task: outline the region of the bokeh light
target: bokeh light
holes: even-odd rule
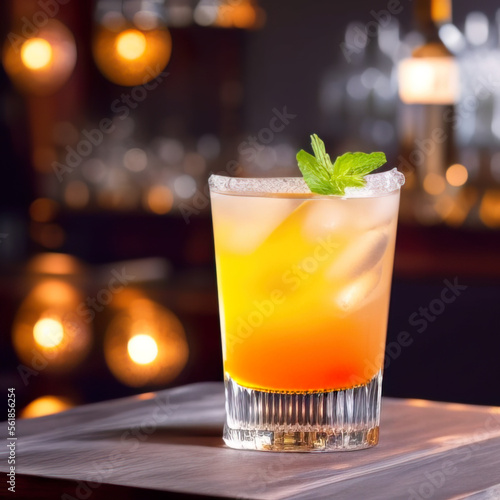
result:
[[[436,24],[440,24],[447,21],[451,19],[452,13],[451,0],[433,0],[430,5],[431,9],[431,13],[432,19]]]
[[[131,171],[135,172],[139,172],[143,170],[147,167],[148,162],[148,158],[147,153],[143,150],[139,148],[132,148],[127,151],[124,156],[123,161],[126,168]]]
[[[176,178],[174,182],[174,189],[176,194],[180,197],[186,199],[191,198],[195,194],[197,189],[197,185],[195,180],[191,175],[183,174]]]
[[[53,200],[46,198],[38,198],[32,202],[29,208],[29,211],[31,219],[37,222],[47,222],[52,221],[55,217],[58,211],[59,206],[58,203]]]
[[[231,2],[221,3],[221,4],[218,10],[217,17],[214,24],[223,27],[231,27],[251,29],[257,24],[257,10],[251,1],[247,0],[240,0],[238,3]]]
[[[185,154],[183,143],[178,140],[174,139],[159,139],[158,142],[158,149],[157,153],[160,159],[165,162],[171,165],[175,165],[181,163]]]
[[[489,23],[488,18],[485,13],[477,11],[468,13],[466,17],[465,24],[465,36],[468,42],[473,46],[481,46],[487,42],[489,34]]]
[[[143,334],[136,334],[128,341],[127,350],[130,357],[134,362],[141,365],[148,364],[154,361],[158,354],[158,346],[154,338],[149,335]]]
[[[454,227],[459,227],[463,225],[471,210],[477,201],[477,191],[473,188],[468,188],[464,187],[457,193],[452,196],[445,194],[440,196],[435,200],[434,207],[436,211],[442,218],[447,225]]]
[[[36,399],[27,405],[20,413],[21,418],[35,418],[57,413],[67,410],[74,406],[74,405],[69,399],[57,396],[47,395],[48,396],[43,396]]]
[[[446,179],[451,186],[458,187],[463,185],[467,182],[468,176],[468,172],[465,166],[458,164],[453,164],[447,169],[446,174]]]
[[[171,209],[173,205],[174,198],[171,190],[166,186],[159,185],[155,185],[148,189],[145,201],[145,207],[152,212],[156,214],[161,215],[168,213]]]
[[[52,60],[53,56],[53,52],[51,44],[47,40],[40,38],[34,38],[26,41],[21,48],[21,60],[26,67],[33,70],[37,70],[48,66]]]
[[[423,181],[423,187],[425,191],[429,194],[434,195],[439,195],[445,191],[446,187],[445,180],[441,175],[431,172],[426,175]]]
[[[129,302],[121,311],[116,314],[105,335],[104,344],[104,351],[107,365],[115,377],[127,386],[140,387],[149,385],[156,386],[162,385],[174,380],[186,364],[189,352],[184,330],[178,318],[169,310],[146,298],[135,298],[128,293]]]
[[[193,9],[190,4],[189,0],[177,0],[174,2],[167,2],[166,7],[167,17],[169,26],[181,27],[185,27],[189,25],[193,22]]]
[[[83,361],[90,349],[92,340],[88,317],[85,313],[85,300],[76,287],[62,279],[50,278],[43,278],[31,291],[22,303],[15,317],[12,336],[14,348],[20,360],[28,367],[36,365],[38,369],[42,369],[48,372],[62,372],[69,371]],[[64,255],[58,266],[56,254],[52,254],[47,262],[40,261],[28,265],[28,269],[34,270],[45,268],[46,272],[50,269],[59,270],[61,274],[79,269],[77,263],[72,267]]]
[[[147,46],[146,38],[143,33],[135,29],[129,29],[119,34],[116,40],[116,50],[119,56],[130,61],[138,59],[145,53]]]
[[[260,28],[265,24],[265,13],[263,9],[259,7],[256,0],[220,0],[218,3],[211,0],[200,0],[194,11],[194,21],[201,26],[209,26],[211,25],[223,28],[255,29]]]
[[[31,274],[61,276],[70,276],[84,273],[84,267],[78,259],[70,255],[59,253],[54,253],[44,252],[33,257],[29,262],[27,266],[27,271]]]
[[[413,57],[402,60],[399,65],[398,72],[398,78],[399,94],[402,101],[408,104],[453,104],[458,97],[459,79],[458,67],[456,61],[452,57],[446,56],[437,56],[435,57]]]
[[[64,192],[64,200],[67,206],[73,209],[82,209],[87,205],[89,201],[90,195],[88,187],[86,183],[80,180],[75,180],[69,182],[66,186]]]
[[[93,44],[93,54],[97,65],[104,76],[114,83],[126,86],[133,86],[142,85],[156,78],[165,67],[170,59],[172,47],[170,32],[165,28],[158,28],[147,30],[140,30],[133,27],[114,29],[100,24],[95,34]]]
[[[55,19],[51,19],[37,29],[36,35],[25,40],[13,42],[7,38],[3,48],[3,63],[7,73],[15,85],[23,92],[38,95],[45,95],[54,93],[67,81],[74,69],[77,55],[74,37],[65,25]],[[12,33],[23,32],[21,27],[13,26]]]
[[[47,317],[41,319],[36,322],[33,328],[33,334],[35,341],[39,346],[52,348],[58,346],[62,341],[64,337],[64,327],[61,322],[57,319]]]
[[[496,189],[488,189],[484,194],[480,204],[480,208],[479,213],[481,220],[485,225],[491,228],[496,228],[500,227],[500,190]]]

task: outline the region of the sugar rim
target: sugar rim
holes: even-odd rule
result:
[[[316,197],[330,198],[332,195],[326,196],[312,193],[302,177],[264,178],[240,178],[230,177],[212,174],[209,179],[209,186],[211,191],[222,194],[228,194],[246,196],[254,196],[274,194],[295,194],[302,195],[309,198]],[[405,176],[394,167],[392,170],[380,173],[365,175],[366,186],[359,188],[350,187],[346,189],[346,194],[339,198],[350,198],[375,197],[387,195],[395,191],[399,190],[405,181]]]

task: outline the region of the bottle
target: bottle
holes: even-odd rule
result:
[[[412,202],[416,219],[428,224],[440,222],[441,218],[434,208],[440,196],[444,195],[447,188],[445,177],[446,169],[455,162],[454,129],[456,118],[454,105],[458,95],[458,67],[454,57],[439,38],[439,27],[451,20],[451,0],[416,0],[414,14],[418,30],[423,35],[425,42],[414,50],[411,57],[401,61],[398,70],[399,93],[402,103],[400,111],[400,140],[402,149],[399,158],[401,167],[407,177],[411,177],[409,184],[418,190]]]

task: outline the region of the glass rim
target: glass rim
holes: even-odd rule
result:
[[[404,175],[395,168],[384,172],[366,175],[367,186],[360,188],[346,188],[346,195],[323,195],[311,192],[303,177],[269,177],[265,178],[233,177],[216,174],[210,175],[208,182],[210,191],[217,194],[237,196],[269,197],[311,199],[345,199],[376,198],[389,195],[399,191],[405,181]]]

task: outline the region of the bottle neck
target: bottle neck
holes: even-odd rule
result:
[[[451,0],[416,0],[414,6],[414,14],[418,30],[425,36],[426,40],[430,42],[439,40],[438,30],[441,25],[451,22],[451,15],[452,11],[451,6]]]

